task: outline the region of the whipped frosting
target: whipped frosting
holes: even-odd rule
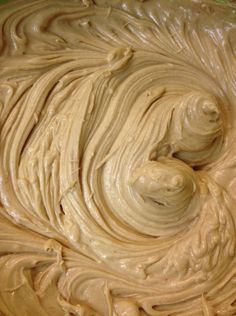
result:
[[[0,259],[0,316],[72,316],[141,316],[214,315],[229,316],[236,315],[236,147],[235,143],[236,101],[236,7],[233,3],[226,5],[219,2],[195,0],[149,0],[145,1],[131,0],[82,0],[18,0],[0,6]]]

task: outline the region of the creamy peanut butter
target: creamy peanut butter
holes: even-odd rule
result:
[[[0,316],[146,316],[208,315],[236,316],[236,142],[236,5],[220,1],[182,0],[108,0],[81,1],[73,0],[19,0],[0,5],[0,122],[1,126],[0,159]]]

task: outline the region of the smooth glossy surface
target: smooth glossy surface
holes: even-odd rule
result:
[[[235,255],[236,193],[236,168],[235,123],[236,95],[236,11],[235,7],[201,1],[146,0],[106,1],[22,0],[3,5],[0,9],[0,105],[1,112],[0,175],[0,313],[7,316],[82,315],[119,316],[236,315],[236,259]]]

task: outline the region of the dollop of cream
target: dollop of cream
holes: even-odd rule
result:
[[[70,316],[179,316],[236,315],[236,192],[235,188],[236,164],[235,124],[236,118],[236,6],[230,0],[226,6],[223,1],[169,0],[68,0],[13,0],[0,5],[0,285],[0,316]]]
[[[196,176],[192,169],[178,160],[162,159],[162,161],[149,161],[143,166],[134,170],[132,177],[131,176],[130,184],[142,199],[139,203],[143,213],[143,223],[148,217],[150,211],[151,220],[156,223],[153,229],[153,234],[157,236],[168,233],[174,229],[186,228],[187,220],[191,221],[197,209],[190,205],[194,203],[197,203],[195,195],[197,190],[197,182]],[[147,228],[142,226],[140,228],[140,232],[146,232]],[[134,209],[133,219],[136,219],[135,208]],[[190,214],[185,214],[189,211]]]
[[[191,92],[183,96],[182,96],[176,105],[173,122],[175,123],[171,127],[171,149],[176,157],[194,166],[205,164],[211,162],[221,150],[222,146],[222,138],[224,134],[223,125],[223,114],[220,109],[216,99],[209,95],[200,92]]]

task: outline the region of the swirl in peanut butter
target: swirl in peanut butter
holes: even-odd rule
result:
[[[0,202],[0,314],[4,316],[70,316],[167,316],[208,315],[233,316],[236,312],[236,180],[235,112],[236,106],[236,8],[233,3],[227,5],[212,1],[131,0],[93,1],[35,0],[29,1],[18,0],[0,5]]]

